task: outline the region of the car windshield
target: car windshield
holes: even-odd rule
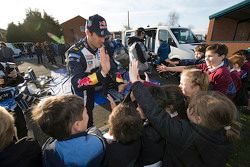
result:
[[[172,28],[171,30],[176,38],[180,44],[196,43],[198,43],[199,42],[195,36],[190,29],[182,28]]]

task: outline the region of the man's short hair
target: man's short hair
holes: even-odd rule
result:
[[[33,118],[39,125],[44,132],[45,133],[50,136],[54,138],[59,140],[63,140],[71,136],[71,128],[73,124],[77,121],[83,120],[82,119],[82,114],[84,110],[84,102],[83,98],[80,97],[75,95],[64,95],[62,96],[55,96],[49,97],[40,102],[34,109],[33,112]]]
[[[141,136],[143,127],[143,123],[138,112],[137,112],[135,108],[131,103],[130,105],[127,103],[120,103],[119,105],[114,108],[110,116],[109,117],[109,121],[110,131],[111,131],[114,138],[117,141],[124,144],[127,143],[137,140]]]
[[[136,30],[136,35],[139,36],[142,34],[140,33],[145,33],[145,29],[141,27]]]

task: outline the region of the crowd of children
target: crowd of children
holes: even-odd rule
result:
[[[158,72],[175,71],[181,72],[179,85],[168,85],[144,84],[139,75],[137,61],[133,60],[129,68],[130,90],[123,102],[117,105],[108,94],[112,110],[109,116],[109,131],[103,134],[95,127],[87,129],[88,119],[88,114],[82,98],[75,95],[64,95],[45,98],[31,110],[27,110],[24,114],[26,121],[31,123],[30,128],[33,132],[36,140],[28,138],[17,140],[13,116],[3,108],[0,108],[0,166],[43,166],[48,167],[57,166],[61,167],[68,166],[75,166],[134,167],[158,167],[162,166],[175,167],[193,166],[216,167],[225,166],[234,150],[234,140],[240,139],[240,130],[239,113],[235,105],[247,105],[247,88],[250,69],[248,53],[240,50],[226,60],[228,50],[226,46],[221,44],[213,44],[208,46],[204,45],[197,47],[196,51],[198,61],[185,61],[192,64],[178,63],[192,66],[184,66],[168,67],[160,64],[157,68]],[[244,98],[238,94],[245,94]]]

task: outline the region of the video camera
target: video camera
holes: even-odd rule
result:
[[[16,70],[17,67],[15,63],[9,62],[7,62],[6,65],[5,70],[7,74],[9,74],[13,71]]]
[[[153,52],[148,52],[149,57],[148,61],[153,67],[157,65],[156,62],[160,59],[158,55]]]

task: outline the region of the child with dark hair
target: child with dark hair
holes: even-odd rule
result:
[[[157,167],[162,165],[162,161],[164,153],[165,141],[160,135],[152,126],[150,122],[146,117],[140,105],[137,105],[137,110],[139,113],[144,122],[143,127],[143,134],[141,138],[142,144],[141,152],[139,160],[139,164],[142,166],[151,166]],[[160,108],[164,109],[166,106],[165,94],[160,87],[156,86],[147,87],[153,98],[156,101]],[[133,94],[132,91],[131,94]]]
[[[143,127],[142,134],[140,138],[141,142],[140,150],[140,154],[136,164],[136,166],[148,166],[152,165],[156,167],[161,165],[164,152],[165,141],[159,134],[151,125],[147,118],[145,116],[142,110],[138,104],[137,103],[134,97],[132,92],[129,92],[131,93],[127,95],[125,99],[125,103],[129,104],[130,108],[135,108],[139,115],[141,120],[143,123]],[[165,95],[163,91],[162,91],[160,87],[155,87],[153,86],[148,88],[151,92],[153,96],[160,106],[163,108],[165,107],[165,101],[164,99]],[[111,108],[115,108],[116,106],[111,96],[108,96],[108,100],[110,101],[111,107]]]
[[[197,45],[194,50],[195,54],[195,59],[183,59],[178,61],[174,61],[168,60],[166,62],[171,64],[185,66],[193,65],[197,65],[200,64],[205,63],[205,55],[206,47],[209,45],[203,44],[199,45]]]
[[[31,138],[23,138],[19,140],[16,140],[16,129],[14,125],[14,118],[5,108],[1,107],[0,108],[0,166],[3,167],[34,167],[34,166],[38,167],[42,167],[42,154],[41,149],[38,143]]]
[[[244,61],[244,57],[236,54],[236,55],[231,56],[229,59],[230,65],[231,63],[231,68],[230,73],[237,91],[235,98],[233,99],[236,105],[239,106],[247,106],[248,104],[248,97],[247,86],[245,82],[246,82],[247,78],[247,72],[241,70],[242,65],[243,67]]]
[[[187,117],[186,113],[187,105],[186,99],[181,90],[179,86],[175,85],[164,85],[166,86],[162,86],[162,90],[165,92],[165,96],[166,106],[165,110],[170,114],[171,118],[175,118],[179,120],[180,119],[186,119]]]
[[[143,127],[143,123],[140,117],[135,108],[132,104],[121,103],[113,109],[109,117],[109,132],[104,135],[104,139],[105,138],[107,142],[104,162],[103,166],[112,167],[118,167],[116,166],[123,167],[134,166],[136,163],[140,153],[141,144],[140,137],[142,133]]]
[[[67,166],[100,166],[103,159],[104,153],[104,144],[101,138],[95,134],[91,134],[87,132],[88,117],[86,108],[84,105],[84,101],[81,97],[74,95],[65,95],[61,96],[57,96],[49,97],[40,102],[33,110],[33,118],[38,124],[41,127],[42,131],[50,137],[43,146],[43,164],[45,167],[60,166],[60,167]]]
[[[244,63],[241,68],[241,70],[245,71],[246,73],[247,71],[247,75],[243,80],[242,78],[242,83],[244,86],[245,87],[249,90],[250,89],[249,84],[250,86],[250,53],[246,50],[240,50],[236,52],[235,51],[234,55],[238,55],[243,57],[244,59]]]
[[[133,84],[132,91],[138,103],[153,126],[161,135],[163,137],[167,139],[166,152],[167,153],[164,157],[163,166],[179,167],[190,166],[204,166],[211,167],[209,166],[218,167],[225,166],[230,156],[233,152],[233,140],[240,138],[240,124],[238,121],[238,112],[235,106],[230,99],[220,93],[214,92],[206,92],[200,91],[192,97],[187,110],[187,115],[189,120],[181,120],[171,119],[168,113],[162,111],[162,110],[157,104],[150,93],[137,78],[138,74],[137,61],[132,61],[129,72],[131,81]]]

